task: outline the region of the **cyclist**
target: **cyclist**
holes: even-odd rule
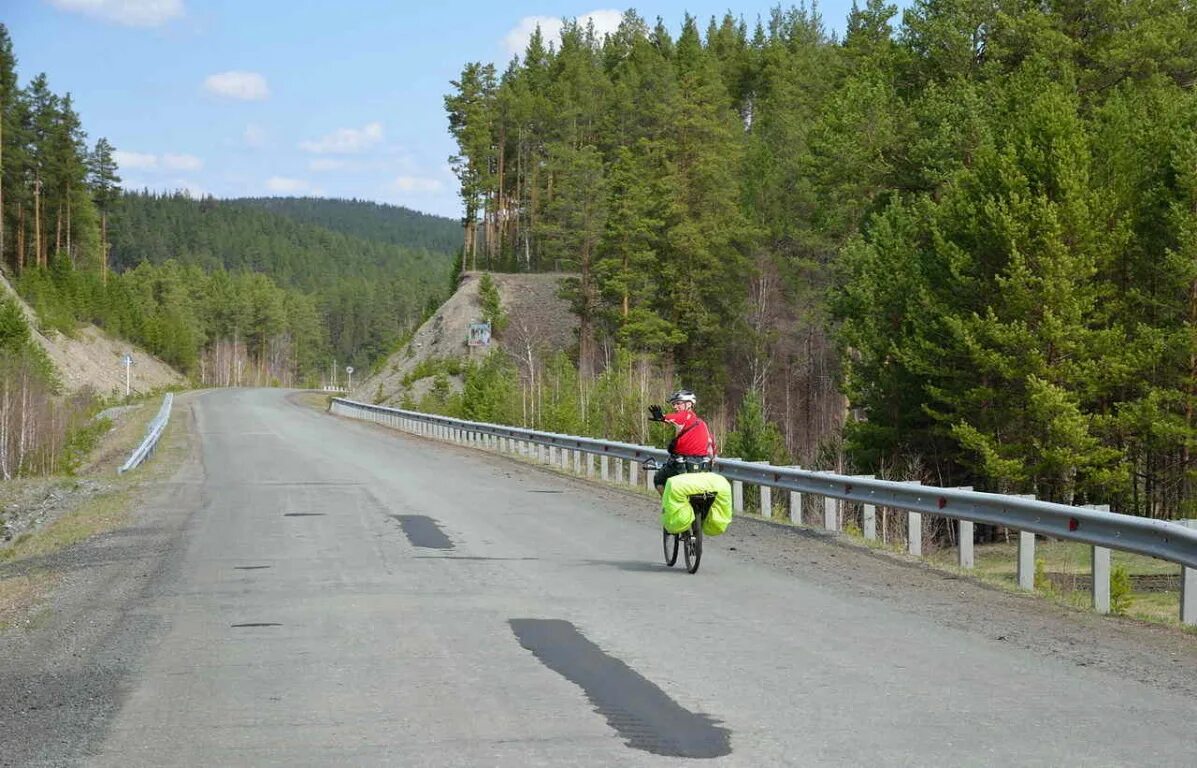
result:
[[[712,435],[707,425],[694,411],[697,401],[696,395],[690,390],[681,389],[671,395],[669,401],[674,410],[666,415],[660,406],[654,405],[649,407],[651,421],[669,423],[674,426],[675,436],[668,446],[670,458],[654,475],[654,485],[660,495],[664,494],[665,484],[670,477],[687,472],[703,472],[711,470],[715,456],[716,446]]]

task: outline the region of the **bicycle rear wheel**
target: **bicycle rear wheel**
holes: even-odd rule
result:
[[[688,536],[686,536],[684,549],[686,566],[689,573],[694,574],[698,570],[701,558],[702,550],[702,523],[700,518],[696,515]]]
[[[666,565],[672,567],[677,561],[679,546],[679,539],[678,535],[669,533],[668,531],[663,529],[663,543],[664,557]]]

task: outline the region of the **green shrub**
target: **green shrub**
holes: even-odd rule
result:
[[[1133,589],[1129,572],[1125,565],[1115,565],[1112,570],[1110,581],[1110,610],[1115,615],[1124,615],[1133,602]]]

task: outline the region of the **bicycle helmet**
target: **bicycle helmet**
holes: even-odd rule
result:
[[[669,403],[674,404],[680,402],[688,402],[696,405],[697,399],[696,395],[691,390],[681,389],[672,394],[669,398]]]

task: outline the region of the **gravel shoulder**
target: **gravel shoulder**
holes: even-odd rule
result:
[[[114,471],[123,451],[101,451],[92,470],[105,476],[105,488],[87,498],[76,496],[56,508],[56,521],[46,523],[39,535],[67,523],[79,523],[86,538],[67,546],[28,550],[0,562],[0,606],[7,598],[8,618],[0,634],[0,766],[54,766],[75,764],[102,731],[101,725],[119,706],[127,679],[157,628],[131,608],[141,593],[165,581],[190,514],[200,507],[202,471],[190,404],[198,394],[176,396],[172,418],[152,461],[118,479]],[[156,409],[142,409],[152,416]]]

